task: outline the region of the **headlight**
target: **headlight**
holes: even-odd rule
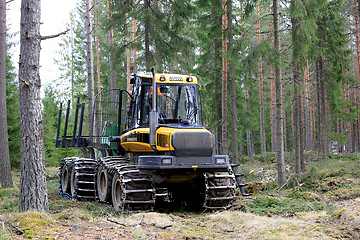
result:
[[[161,162],[163,166],[164,165],[171,165],[172,163],[172,158],[162,158]]]
[[[226,163],[226,158],[222,157],[220,158],[216,158],[215,160],[215,164],[218,165],[225,165]]]

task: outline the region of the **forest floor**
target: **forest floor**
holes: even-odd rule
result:
[[[288,167],[288,180],[286,185],[280,188],[276,184],[276,172],[273,154],[257,156],[253,159],[242,160],[241,171],[245,174],[245,178],[249,184],[248,190],[254,192],[252,196],[246,197],[238,196],[235,205],[227,211],[209,212],[191,212],[180,209],[169,212],[125,213],[115,213],[111,206],[94,202],[83,202],[66,200],[58,195],[57,168],[47,168],[50,213],[46,215],[32,212],[21,213],[17,211],[19,179],[19,172],[13,172],[15,184],[15,189],[0,188],[0,240],[7,239],[360,239],[360,155],[329,155],[327,162],[309,153],[307,157],[306,169],[303,181],[298,183],[291,174],[292,170],[291,163]]]

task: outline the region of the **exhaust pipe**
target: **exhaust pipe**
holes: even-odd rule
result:
[[[156,130],[158,126],[158,113],[156,110],[156,105],[157,93],[156,84],[155,71],[153,67],[151,70],[153,75],[152,84],[152,90],[153,88],[152,95],[152,109],[149,114],[149,125],[150,131],[149,142],[151,146],[155,147],[156,145]]]

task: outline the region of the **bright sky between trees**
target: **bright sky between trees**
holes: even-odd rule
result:
[[[44,36],[53,35],[62,32],[66,30],[66,25],[69,21],[69,16],[70,12],[75,6],[77,2],[76,0],[41,0],[41,35]],[[59,45],[60,37],[57,38],[49,39],[42,41],[41,45],[42,49],[41,48],[40,65],[41,65],[40,74],[42,85],[42,92],[44,91],[44,87],[60,77],[60,73],[58,67],[55,63],[54,59],[59,58],[57,53],[60,49]],[[7,18],[8,34],[15,34],[9,41],[16,43],[16,46],[12,48],[10,52],[13,56],[13,63],[16,68],[18,67],[19,55],[20,48],[19,41],[21,0],[15,0],[7,4]]]

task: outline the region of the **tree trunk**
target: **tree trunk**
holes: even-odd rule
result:
[[[274,74],[274,70],[271,66],[270,73],[269,81],[270,95],[270,114],[271,134],[271,152],[276,152],[276,120],[275,101],[275,91]],[[272,44],[274,44],[272,25],[271,21],[270,23],[269,21],[269,37]],[[269,12],[271,15],[271,9],[269,6]]]
[[[6,0],[0,0],[0,137],[0,166],[1,164],[0,173],[0,182],[1,186],[6,187],[13,187],[13,183],[11,173],[11,168],[9,155],[8,132],[7,118],[6,97]]]
[[[98,93],[102,92],[101,91],[101,84],[100,67],[100,62],[99,45],[99,38],[97,33],[96,35],[95,39],[96,43],[96,57],[97,75]],[[95,10],[94,14],[95,18],[95,31],[97,32],[98,24],[97,18],[97,14]],[[101,110],[101,97],[100,95],[99,103],[99,107]],[[94,4],[96,7],[96,1],[94,0]]]
[[[114,32],[113,27],[110,27],[108,31],[108,42],[110,51],[109,52],[109,61],[110,79],[110,87],[111,89],[115,89],[116,87],[116,80],[113,60],[114,44]],[[110,8],[111,1],[108,1],[108,18],[111,19],[112,15]]]
[[[226,34],[227,28],[226,4],[226,0],[223,0],[223,5],[222,26],[223,41],[222,46],[222,65],[223,69],[222,74],[222,102],[221,100],[222,106],[222,117],[221,121],[222,125],[222,136],[223,154],[228,154],[228,144],[227,131],[228,133],[227,124],[227,72],[227,38]]]
[[[133,64],[134,64],[133,68],[133,72],[136,73],[137,71],[137,63],[136,65],[137,57],[137,50],[135,46],[133,49]],[[133,18],[133,41],[134,43],[137,38],[136,35],[137,29],[136,24],[136,20],[134,16]],[[136,1],[137,0],[133,0],[133,5],[135,11]],[[128,92],[130,92],[130,83],[128,83]]]
[[[360,8],[360,4],[359,6],[357,6],[357,0],[354,0],[354,9],[355,25],[356,41],[357,57],[358,75],[358,81],[360,86],[360,54],[359,37],[358,20],[358,7]],[[358,127],[359,129],[358,129],[359,131],[356,131],[356,135],[359,136],[360,136],[360,132],[360,127]],[[358,137],[356,143],[358,143],[359,140],[360,142],[360,138]],[[358,115],[358,120],[360,116],[360,115]],[[358,92],[360,93],[360,89]],[[355,145],[360,145],[360,144],[357,144]],[[356,124],[357,126],[359,125],[357,124]],[[358,122],[357,120],[356,122]]]
[[[86,41],[87,47],[87,69],[88,81],[88,96],[89,124],[89,133],[90,137],[93,136],[93,122],[92,115],[93,111],[94,91],[94,86],[93,65],[93,51],[92,36],[92,32],[91,11],[91,0],[87,0],[86,5],[86,31],[87,43]]]
[[[265,130],[264,117],[264,111],[263,92],[263,78],[262,61],[262,57],[260,56],[258,64],[259,80],[259,90],[260,116],[260,128],[261,148],[261,154],[264,154],[266,151]],[[257,41],[259,45],[261,41],[260,30],[260,20],[257,20]],[[257,1],[256,6],[256,11],[259,18],[259,1]]]
[[[294,143],[293,147],[295,151],[295,176],[298,181],[302,180],[301,179],[301,128],[301,97],[299,88],[300,78],[300,44],[299,37],[300,27],[298,18],[291,16],[292,28],[292,36],[293,54],[292,58],[293,72],[294,101],[294,135],[293,133],[294,139]],[[294,5],[296,0],[292,0],[291,4]],[[295,8],[293,5],[291,8]]]
[[[294,80],[293,78],[294,94],[294,139],[295,161],[295,176],[298,181],[302,180],[301,179],[301,153],[300,155],[301,149],[300,145],[301,139],[300,134],[300,113],[299,98],[298,81],[299,75],[298,68],[298,64],[294,58],[293,60],[293,72]]]
[[[279,12],[278,10],[279,4],[278,0],[273,0],[273,10],[274,32],[274,46],[277,53],[275,57],[275,75],[276,97],[276,101],[277,123],[277,128],[276,126],[277,134],[277,151],[278,183],[281,187],[286,181],[285,165],[284,154],[284,144],[283,137],[284,133],[283,122],[283,107],[282,98],[283,92],[282,94],[283,88],[281,79],[280,66],[280,45],[279,26],[279,22],[278,18]]]
[[[147,18],[145,18],[144,30],[145,50],[145,61],[146,71],[150,71],[150,50],[149,48],[150,44],[149,39],[150,29],[150,25],[148,20],[148,16]],[[150,1],[148,0],[144,0],[144,5],[145,11],[144,11],[146,15],[147,15],[151,14],[149,13]]]
[[[246,117],[246,121],[248,129],[246,130],[247,148],[247,153],[249,158],[253,157],[254,153],[253,143],[252,138],[253,140],[252,133],[252,128],[249,117]],[[248,90],[245,90],[245,99],[249,99],[250,98]],[[245,108],[248,113],[249,109],[249,108],[247,100],[245,100]]]
[[[310,71],[308,61],[307,59],[307,65],[304,74],[304,84],[306,87],[305,98],[304,102],[305,122],[305,133],[306,131],[305,138],[305,149],[309,151],[310,150],[312,150],[313,146],[313,140],[312,142],[313,137],[312,135],[313,131],[312,130],[311,111],[311,101],[310,99],[311,95],[310,88],[311,88],[309,72]]]
[[[233,76],[234,70],[233,71],[232,51],[233,38],[232,15],[232,0],[227,0],[227,11],[228,33],[228,51],[229,55],[228,68],[228,78],[230,82],[230,86],[231,106],[231,117],[232,123],[231,127],[232,139],[232,154],[234,162],[238,162],[238,144],[238,138],[237,121],[236,90],[236,84],[235,80]]]
[[[127,87],[129,82],[130,84],[130,73],[131,75],[130,70],[130,48],[131,47],[127,46],[126,50],[127,64],[126,63],[127,67]],[[128,46],[129,45],[130,39],[129,33],[130,35],[128,28],[127,30],[127,38],[126,36],[127,44]],[[128,19],[128,15],[126,12],[126,24],[127,26],[129,21]]]
[[[21,152],[22,156],[21,163],[20,191],[19,196],[19,212],[33,211],[48,212],[48,196],[46,183],[43,135],[42,108],[41,104],[40,91],[41,84],[39,72],[40,44],[41,40],[40,29],[40,17],[41,15],[40,0],[22,0],[21,5],[20,44],[19,73],[19,89],[20,111],[21,140]]]
[[[224,152],[224,147],[222,144],[222,114],[221,93],[218,92],[217,89],[221,89],[222,82],[221,79],[222,81],[221,64],[222,60],[221,53],[221,42],[218,38],[214,38],[214,57],[215,61],[214,72],[215,85],[216,85],[215,89],[216,107],[216,118],[218,122],[216,130],[217,134],[217,143],[218,141],[217,152],[219,154],[223,154]],[[215,19],[215,23],[217,20],[219,19]],[[220,19],[220,24],[221,22],[221,17]]]
[[[325,124],[326,118],[325,99],[325,95],[323,74],[322,74],[324,70],[323,63],[323,57],[319,56],[316,62],[317,92],[318,103],[318,107],[317,111],[318,113],[318,131],[319,135],[318,146],[319,154],[320,152],[325,159],[327,151],[326,142],[326,129]]]

